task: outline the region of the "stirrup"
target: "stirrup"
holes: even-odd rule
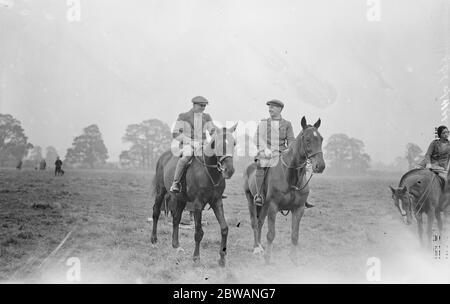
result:
[[[263,206],[263,197],[261,195],[257,194],[257,196],[256,194],[253,201],[256,206]]]
[[[180,191],[180,189],[178,183],[174,182],[171,187],[169,191],[175,193],[179,193]]]

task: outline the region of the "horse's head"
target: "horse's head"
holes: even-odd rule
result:
[[[392,198],[394,202],[395,207],[396,206],[403,218],[405,223],[408,225],[412,223],[412,207],[410,194],[408,191],[407,187],[405,186],[401,188],[394,188],[390,186],[389,187],[392,192]]]
[[[209,145],[211,153],[217,157],[217,163],[218,169],[222,174],[225,179],[231,178],[235,170],[233,164],[233,157],[236,145],[236,141],[233,135],[237,127],[237,123],[230,128],[220,128],[216,129],[215,133]]]
[[[325,162],[323,158],[322,147],[323,138],[319,132],[318,129],[321,123],[320,117],[314,125],[308,125],[304,116],[301,121],[302,130],[296,139],[297,145],[299,145],[298,148],[305,158],[311,160],[312,168],[314,173],[322,173],[325,168]]]

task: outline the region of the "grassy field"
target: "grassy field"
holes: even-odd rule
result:
[[[51,172],[23,171],[0,169],[0,282],[66,282],[67,260],[71,257],[78,257],[81,263],[81,282],[132,283],[340,283],[367,283],[368,257],[378,257],[381,262],[381,283],[402,282],[450,282],[449,259],[434,260],[432,250],[424,250],[420,247],[416,233],[416,225],[406,226],[393,206],[388,185],[396,185],[400,176],[390,175],[356,178],[315,175],[311,182],[310,200],[317,207],[306,211],[300,226],[300,245],[299,264],[296,268],[288,258],[290,243],[290,215],[286,217],[278,214],[272,264],[266,266],[263,260],[252,255],[253,234],[249,222],[247,203],[242,191],[242,176],[239,171],[227,182],[225,206],[226,217],[229,227],[227,266],[221,269],[217,264],[220,238],[220,231],[212,210],[205,210],[203,218],[209,223],[204,227],[205,234],[201,246],[201,264],[193,266],[194,230],[180,229],[180,242],[185,252],[177,252],[171,248],[171,226],[162,218],[159,224],[158,243],[153,247],[150,242],[151,226],[147,220],[152,215],[151,174],[142,172],[108,171],[67,171],[64,177],[54,177]],[[71,234],[57,252],[53,252],[69,233]],[[265,244],[266,225],[263,230],[263,244]]]

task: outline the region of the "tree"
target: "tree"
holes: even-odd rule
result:
[[[127,153],[122,154],[124,161],[129,161],[130,163],[134,163],[138,162],[139,166],[144,168],[148,168],[154,165],[158,157],[165,151],[169,149],[172,138],[169,126],[163,122],[157,119],[148,119],[139,124],[131,124],[127,126],[125,135],[123,137],[123,141],[127,143],[131,143],[131,146]]]
[[[417,164],[423,157],[421,148],[417,145],[413,143],[408,143],[406,147],[406,153],[405,157],[408,163],[409,169],[410,169],[414,168]]]
[[[351,138],[344,134],[335,134],[330,137],[326,146],[324,147],[325,151],[325,156],[329,165],[330,171],[333,171],[341,173],[365,173],[370,166],[370,156],[364,152],[364,144],[360,139]]]
[[[122,168],[136,168],[141,166],[141,157],[139,151],[136,151],[133,147],[129,150],[126,150],[121,152],[119,156],[119,161]]]
[[[0,165],[4,165],[5,162],[9,161],[13,161],[17,162],[22,160],[28,153],[28,151],[34,146],[30,143],[28,143],[28,139],[25,135],[24,130],[21,126],[21,123],[10,114],[0,114]]]
[[[54,165],[55,162],[58,155],[57,150],[52,146],[48,146],[46,149],[45,159],[47,164],[50,165]]]
[[[396,157],[393,163],[393,168],[397,170],[402,172],[408,170],[409,165],[406,158],[404,157],[399,156],[397,157]]]
[[[93,169],[95,164],[104,164],[108,156],[108,152],[102,138],[102,135],[97,125],[94,124],[87,127],[83,130],[83,134],[75,138],[72,144],[72,147],[68,149],[65,157],[65,161],[70,164],[77,164],[88,165]]]
[[[37,162],[41,161],[43,157],[42,154],[42,148],[39,146],[34,146],[30,152],[28,158],[30,160],[37,163]]]

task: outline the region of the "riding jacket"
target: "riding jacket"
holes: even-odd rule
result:
[[[269,149],[272,151],[282,151],[286,150],[289,146],[295,139],[293,129],[290,121],[282,118],[278,119],[267,118],[262,120],[258,126],[255,138],[257,149],[259,152],[265,149]]]
[[[424,167],[429,163],[432,165],[441,167],[445,170],[447,170],[448,163],[450,156],[450,143],[448,140],[440,139],[436,139],[431,142],[423,160],[419,164],[419,166]]]

